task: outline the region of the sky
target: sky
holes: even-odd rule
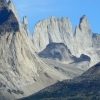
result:
[[[51,16],[54,16],[58,18],[65,17],[69,17],[70,20],[73,26],[74,29],[77,26],[75,25],[79,25],[79,21],[82,16],[85,15],[86,15],[89,21],[90,25],[91,28],[94,33],[100,33],[100,0],[13,0],[15,7],[17,10],[21,21],[22,23],[23,16],[27,16],[29,25],[29,29],[31,34],[33,33],[35,24],[39,21],[42,20],[47,19]]]

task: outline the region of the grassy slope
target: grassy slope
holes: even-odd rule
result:
[[[34,95],[31,96],[23,99],[24,100],[100,100],[100,72],[99,74],[100,70],[99,72],[100,68],[100,64],[97,64],[94,66],[82,75],[81,76],[76,78],[72,80],[67,80],[60,82],[57,83],[53,85],[42,90]]]

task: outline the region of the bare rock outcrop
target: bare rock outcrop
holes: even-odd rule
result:
[[[80,57],[82,53],[83,54],[84,54],[90,57],[91,59],[91,63],[90,67],[91,66],[99,62],[100,58],[99,53],[99,47],[100,49],[99,43],[99,39],[100,35],[98,34],[93,34],[92,30],[91,30],[89,22],[86,16],[87,15],[83,15],[80,19],[79,26],[76,26],[75,33],[74,31],[70,21],[69,18],[63,18],[59,19],[52,16],[52,17],[46,20],[40,21],[36,24],[34,31],[33,38],[32,40],[35,47],[35,50],[36,52],[40,52],[44,50],[48,44],[53,43],[51,42],[59,43],[63,43],[67,46],[71,53],[73,55],[77,57]]]
[[[41,89],[58,81],[58,80],[62,80],[68,78],[58,72],[59,71],[54,70],[44,63],[38,56],[35,52],[34,49],[33,43],[30,37],[31,36],[27,36],[25,28],[17,19],[15,14],[14,14],[13,10],[10,10],[6,1],[7,0],[0,0],[0,78],[0,82],[4,84],[5,85],[0,88],[1,89],[0,92],[2,95],[0,95],[0,99],[5,98],[5,100],[11,100],[20,98],[25,96],[30,95],[35,92],[39,91]],[[26,17],[25,16],[23,23],[25,25],[27,25]],[[29,90],[25,89],[28,85],[29,86],[31,87]],[[5,20],[1,20],[2,18]],[[5,86],[6,84],[6,87],[3,87]],[[31,86],[32,84],[32,87]]]
[[[31,38],[28,26],[28,19],[25,15],[23,18],[23,21],[21,25],[21,29],[23,29],[24,33]]]
[[[15,32],[19,31],[19,24],[13,12],[9,9],[7,4],[6,1],[7,0],[0,0],[0,35],[2,35],[7,32],[11,32],[11,31]]]
[[[91,49],[92,47],[92,35],[93,35],[91,30],[90,27],[89,23],[85,15],[83,15],[80,19],[79,27],[78,25],[76,28],[75,38],[75,42],[76,48],[78,53],[75,55],[79,55],[78,54],[80,55],[83,51],[84,53],[87,49]]]
[[[92,36],[93,44],[93,48],[96,48],[94,49],[99,48],[100,48],[100,34],[94,33]]]
[[[80,21],[79,26],[76,27],[75,40],[75,44],[74,44],[76,48],[75,50],[77,51],[75,51],[77,56],[81,55],[82,53],[87,55],[90,56],[91,60],[91,62],[90,66],[92,66],[97,63],[99,62],[100,58],[100,54],[97,52],[100,52],[99,49],[100,48],[99,43],[99,37],[100,37],[98,33],[98,37],[97,39],[97,35],[92,33],[92,31],[90,27],[89,22],[86,16],[84,14],[80,19]]]
[[[72,51],[70,52],[74,53],[73,49],[74,49],[72,44],[74,43],[74,37],[73,39],[74,31],[73,29],[70,21],[69,18],[64,18],[64,17],[60,19],[58,18],[53,17],[55,16],[51,16],[49,19],[38,22],[35,27],[33,37],[33,43],[37,49],[36,51],[39,52],[43,50],[49,43],[54,42],[60,43],[61,42],[68,46],[68,48]]]
[[[12,10],[18,21],[19,23],[20,21],[20,19],[17,11],[12,0],[8,0],[8,3],[7,3],[10,10]]]

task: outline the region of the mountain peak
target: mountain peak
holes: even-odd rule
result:
[[[37,26],[34,28],[34,31],[33,40],[37,48],[37,50],[35,51],[39,52],[45,49],[46,45],[47,45],[52,42],[58,42],[58,43],[62,42],[66,44],[69,48],[70,50],[70,48],[73,49],[72,45],[69,44],[72,43],[73,45],[73,28],[71,22],[67,19],[69,18],[63,18],[65,17],[61,18],[57,18],[53,16],[48,19],[41,21],[35,25]],[[38,37],[40,38],[37,38]]]
[[[51,16],[50,19],[55,19],[56,17],[55,16]]]
[[[12,0],[9,0],[7,3],[8,7],[14,14],[18,21],[20,22],[20,19],[16,9]]]
[[[87,19],[86,15],[83,15],[81,18],[81,20],[86,19]]]
[[[79,26],[80,30],[85,31],[90,30],[90,26],[87,18],[86,15],[83,15],[80,19],[80,21]]]
[[[19,24],[14,14],[9,8],[7,4],[6,0],[0,0],[0,34],[4,32],[18,31],[19,29]]]
[[[81,23],[85,20],[87,20],[87,19],[86,15],[83,15],[80,19],[80,23]]]
[[[28,20],[26,16],[24,16],[23,19],[23,24],[28,25]]]

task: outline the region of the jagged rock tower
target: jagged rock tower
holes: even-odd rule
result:
[[[91,66],[99,62],[100,58],[99,55],[98,55],[100,51],[99,50],[100,46],[99,44],[100,40],[99,42],[100,35],[97,34],[93,34],[89,24],[89,22],[86,16],[87,15],[83,15],[80,19],[80,21],[79,26],[76,26],[75,32],[74,34],[74,30],[70,21],[69,18],[61,18],[61,19],[53,17],[53,16],[46,20],[40,21],[36,24],[33,35],[33,43],[36,48],[35,49],[36,52],[40,52],[45,49],[48,44],[53,42],[60,43],[61,43],[61,42],[65,44],[71,52],[71,54],[77,57],[80,57],[81,54],[84,54],[90,56],[91,60],[91,62],[90,66]]]
[[[27,36],[30,36],[30,33],[28,27],[28,20],[26,16],[23,17],[22,27],[25,32]]]
[[[66,45],[67,45],[69,49],[70,49],[72,54],[74,54],[74,46],[73,48],[74,41],[73,34],[74,36],[74,31],[72,27],[72,25],[69,19],[70,18],[66,18],[62,17],[61,19],[59,19],[53,16],[51,17],[49,18],[51,19],[44,20],[37,23],[34,30],[33,38],[33,42],[37,49],[36,51],[39,52],[43,50],[48,44],[52,42],[56,42],[58,43],[62,42]]]

